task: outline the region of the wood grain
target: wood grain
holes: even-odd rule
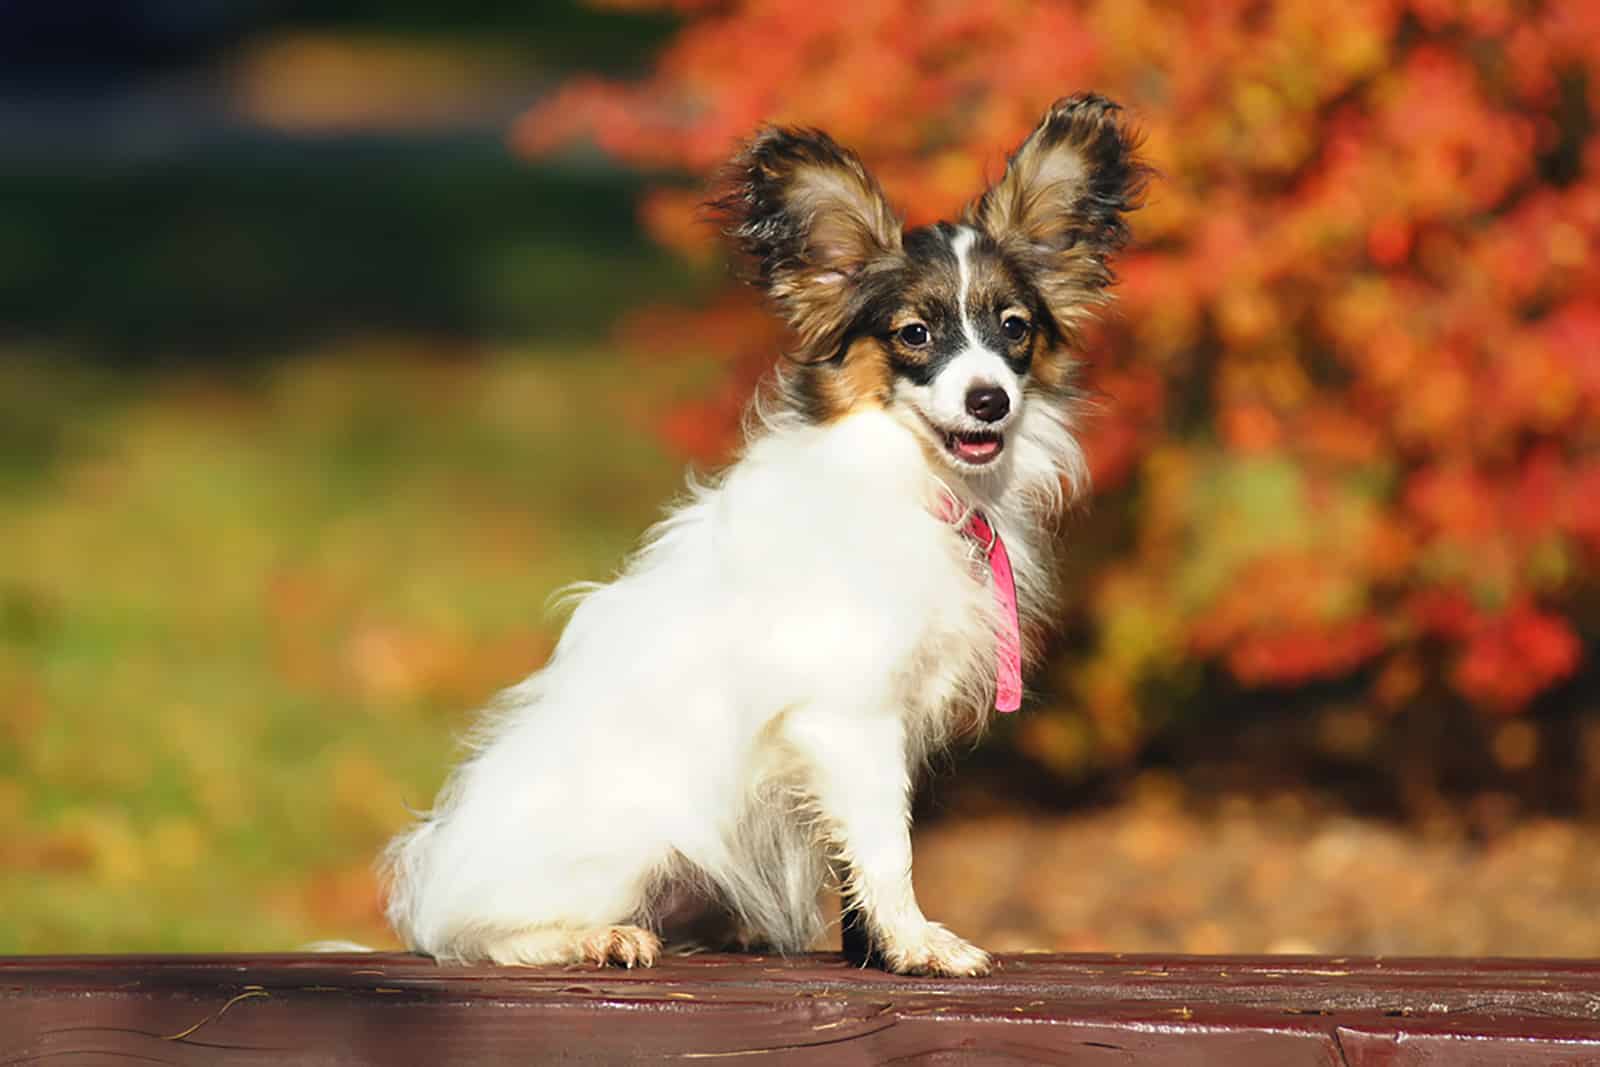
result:
[[[1090,1064],[1345,1065],[1600,1065],[1600,964],[1577,961],[1343,959],[1291,957],[1007,956],[991,978],[964,981],[903,978],[854,966],[836,954],[788,958],[712,955],[669,959],[650,970],[445,967],[405,954],[284,956],[0,958],[0,1066],[29,1063],[307,1064],[634,1063],[646,1062]]]

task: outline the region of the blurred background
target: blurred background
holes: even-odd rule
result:
[[[1600,954],[1600,111],[1600,7],[1587,0],[1422,0],[1000,3],[647,0],[427,3],[422,0],[16,0],[0,5],[0,953],[281,950],[324,936],[386,944],[371,859],[440,784],[475,706],[543,661],[560,629],[543,604],[560,584],[608,576],[692,465],[713,467],[730,453],[743,400],[785,341],[751,295],[737,290],[697,205],[716,166],[763,120],[817,124],[860,151],[913,224],[955,214],[1057,96],[1093,88],[1127,104],[1161,173],[1120,266],[1120,303],[1083,352],[1095,496],[1065,524],[1067,609],[1035,703],[942,767],[920,801],[917,879],[927,910],[994,950]]]

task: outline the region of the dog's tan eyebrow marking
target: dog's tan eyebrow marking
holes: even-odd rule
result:
[[[811,420],[826,425],[862,410],[880,409],[887,405],[892,389],[892,369],[880,343],[872,337],[859,337],[847,349],[840,367],[824,376],[807,379],[810,383],[807,395]]]

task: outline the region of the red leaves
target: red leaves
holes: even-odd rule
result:
[[[1162,173],[1120,268],[1122,310],[1086,352],[1085,385],[1097,408],[1081,428],[1098,487],[1133,490],[1132,538],[1100,572],[1122,591],[1091,618],[1098,637],[1076,672],[1103,731],[1130,728],[1131,694],[1187,654],[1214,656],[1252,685],[1340,675],[1380,657],[1430,671],[1488,709],[1515,710],[1577,667],[1580,604],[1593,604],[1600,568],[1600,191],[1600,82],[1600,6],[1589,0],[1375,0],[1175,5],[1135,0],[987,5],[861,0],[842,8],[799,0],[658,0],[686,17],[651,76],[637,85],[576,81],[520,123],[517,144],[541,152],[582,136],[628,164],[708,174],[761,121],[817,124],[860,150],[913,223],[953,214],[997,169],[1045,103],[1073,89],[1095,88],[1127,103],[1148,133],[1147,152]],[[724,389],[669,416],[664,429],[677,446],[704,459],[731,446],[740,397],[782,341],[757,319],[718,314],[670,333],[734,361]],[[649,230],[672,248],[700,250],[713,235],[692,225],[692,195],[672,186],[645,200]],[[1233,478],[1251,461],[1294,472],[1295,493]]]
[[[1579,664],[1583,649],[1569,622],[1522,601],[1499,613],[1486,612],[1459,590],[1429,589],[1412,596],[1408,612],[1421,634],[1463,646],[1449,670],[1449,681],[1460,693],[1504,714],[1521,711],[1542,690],[1573,675]]]
[[[1570,676],[1576,669],[1581,655],[1581,645],[1567,620],[1523,606],[1473,627],[1464,650],[1451,669],[1450,680],[1463,694],[1478,699],[1500,713],[1521,711],[1534,696],[1547,687]]]

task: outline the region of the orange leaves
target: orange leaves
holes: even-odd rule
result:
[[[1600,456],[1596,456],[1574,471],[1568,486],[1567,520],[1574,535],[1582,539],[1593,555],[1600,558]]]
[[[1464,466],[1427,467],[1412,478],[1406,492],[1406,500],[1412,513],[1420,520],[1427,531],[1468,541],[1477,541],[1496,535],[1501,513],[1493,497],[1493,485],[1479,472]]]
[[[1139,0],[978,3],[862,0],[843,8],[797,0],[659,1],[686,18],[650,75],[637,85],[578,80],[522,121],[516,143],[540,153],[582,137],[628,165],[706,176],[761,121],[817,124],[860,150],[913,223],[950,215],[989,178],[1047,102],[1088,87],[1123,100],[1148,133],[1147,154],[1162,173],[1119,268],[1121,308],[1085,351],[1084,387],[1095,407],[1081,428],[1097,485],[1130,501],[1125,538],[1099,572],[1101,592],[1069,591],[1093,637],[1063,666],[1105,736],[1128,737],[1140,687],[1173,677],[1181,654],[1215,658],[1249,684],[1288,684],[1381,661],[1383,699],[1399,702],[1436,677],[1487,708],[1516,709],[1575,668],[1600,573],[1600,86],[1600,6],[1589,0],[1380,0],[1181,4]],[[651,343],[724,355],[735,369],[707,399],[672,411],[663,428],[678,449],[708,460],[730,448],[743,393],[783,341],[747,304],[658,324]],[[697,255],[707,246],[692,224],[693,194],[674,184],[647,197],[642,216],[661,243]]]
[[[1600,433],[1600,425],[1595,421],[1600,415],[1600,309],[1593,304],[1574,301],[1545,321],[1541,339],[1548,355],[1538,368],[1545,373],[1532,385],[1543,393],[1559,391],[1555,414],[1564,414],[1570,408],[1575,412],[1581,403],[1590,436]]]
[[[1383,191],[1401,213],[1417,218],[1451,217],[1491,208],[1532,168],[1533,126],[1525,115],[1494,106],[1467,53],[1429,44],[1413,49],[1399,69],[1378,80],[1368,103],[1375,120],[1373,161],[1384,168],[1368,170],[1364,176],[1371,192]]]
[[[1414,235],[1413,229],[1407,220],[1397,215],[1384,215],[1375,220],[1367,230],[1367,251],[1370,258],[1381,267],[1392,268],[1402,265],[1410,254]]]
[[[513,140],[526,151],[542,152],[582,135],[631,164],[706,173],[726,159],[735,144],[760,123],[774,121],[823,126],[844,143],[859,145],[885,185],[916,216],[931,209],[946,212],[972,191],[967,183],[998,163],[1037,117],[1039,87],[1059,81],[1064,64],[1086,76],[1092,66],[1093,41],[1078,14],[1065,5],[922,4],[906,0],[863,0],[841,10],[799,0],[723,5],[687,22],[663,53],[654,74],[636,87],[583,79],[575,82],[519,122]],[[961,130],[949,128],[950,115],[960,115]]]
[[[1165,401],[1161,377],[1148,367],[1103,368],[1094,376],[1089,413],[1080,423],[1079,434],[1088,461],[1092,483],[1103,491],[1118,487],[1130,476],[1139,458],[1149,447],[1164,414]]]
[[[1379,624],[1375,619],[1361,619],[1337,625],[1280,633],[1268,631],[1253,632],[1245,637],[1229,652],[1227,663],[1234,676],[1246,684],[1300,684],[1309,681],[1339,677],[1364,664],[1383,649],[1386,640]]]

